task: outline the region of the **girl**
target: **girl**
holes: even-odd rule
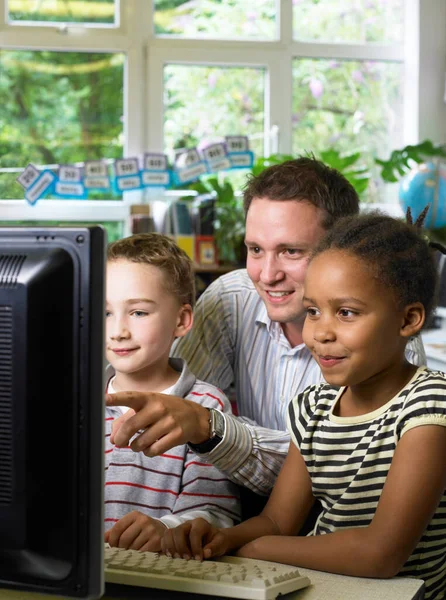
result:
[[[446,378],[443,373],[415,367],[406,361],[404,352],[407,341],[419,332],[432,311],[437,277],[435,264],[426,241],[413,226],[378,213],[345,218],[334,227],[313,254],[306,276],[304,303],[307,313],[303,333],[304,341],[318,362],[327,383],[308,388],[289,404],[288,425],[292,439],[288,455],[267,505],[261,514],[233,528],[216,529],[200,519],[165,533],[161,546],[165,553],[210,558],[236,550],[239,556],[268,560],[347,575],[386,578],[399,574],[423,579],[426,583],[426,599],[444,600],[446,578]],[[311,533],[307,537],[297,536],[316,498],[320,500],[322,510]]]

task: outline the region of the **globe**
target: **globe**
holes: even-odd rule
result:
[[[429,203],[430,207],[423,226],[429,229],[434,229],[446,226],[446,162],[427,162],[418,165],[411,170],[402,180],[400,185],[399,194],[400,203],[405,213],[410,206],[414,221]]]

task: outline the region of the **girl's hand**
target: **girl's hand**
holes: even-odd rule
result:
[[[132,511],[119,520],[110,530],[105,533],[104,541],[115,547],[144,551],[159,552],[161,549],[161,539],[166,530],[166,526],[162,522],[152,518],[138,511]]]
[[[169,529],[165,532],[161,542],[161,551],[166,554],[176,557],[180,557],[188,559],[193,558],[200,560],[222,555],[227,551],[228,545],[224,531],[215,527],[202,518],[198,518],[184,523],[176,528]]]

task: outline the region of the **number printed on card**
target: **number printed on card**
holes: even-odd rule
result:
[[[115,171],[117,176],[131,175],[135,175],[139,173],[138,158],[128,158],[126,159],[119,159],[115,160],[114,167],[115,165]]]
[[[39,178],[40,172],[35,166],[30,163],[21,174],[17,177],[17,181],[23,188],[27,189]]]
[[[165,154],[145,153],[144,158],[144,164],[146,170],[156,170],[162,171],[167,170],[168,166],[167,157]]]
[[[107,177],[108,171],[107,164],[103,161],[86,161],[84,165],[85,171],[85,177]]]
[[[81,178],[81,169],[78,167],[60,165],[59,170],[59,180],[65,182],[80,182]]]
[[[226,136],[225,139],[228,153],[235,152],[245,152],[249,150],[249,142],[247,136]]]

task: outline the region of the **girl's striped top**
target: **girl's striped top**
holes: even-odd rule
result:
[[[423,367],[418,369],[410,381],[393,399],[374,412],[355,417],[340,417],[333,414],[334,408],[345,388],[338,389],[325,384],[311,387],[294,399],[289,406],[288,425],[292,440],[300,450],[311,478],[313,494],[321,501],[322,511],[310,535],[326,534],[343,528],[366,527],[373,519],[398,441],[406,432],[415,427],[426,425],[446,426],[446,375]],[[446,492],[444,492],[437,509],[415,549],[399,574],[423,579],[426,584],[425,600],[443,600],[446,596]]]

